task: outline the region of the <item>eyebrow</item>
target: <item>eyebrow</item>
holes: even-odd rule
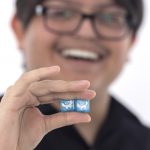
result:
[[[44,3],[44,4],[48,4],[52,2],[59,2],[68,4],[72,5],[76,7],[83,8],[84,4],[75,0],[45,0]],[[88,6],[87,4],[88,7],[95,10],[99,10],[101,8],[105,8],[106,6],[106,8],[110,6],[116,6],[116,8],[119,7],[117,8],[122,8],[114,2],[103,2],[105,3],[93,4],[92,6],[90,5]]]
[[[80,6],[82,4],[73,0],[45,0],[44,3],[58,2],[66,3],[69,4],[67,3],[72,4],[72,2],[74,6],[74,4]]]

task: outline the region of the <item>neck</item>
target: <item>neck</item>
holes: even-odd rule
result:
[[[110,100],[110,96],[106,93],[99,93],[94,100],[91,101],[91,110],[90,114],[92,119],[90,123],[86,124],[79,124],[75,125],[75,126],[79,133],[85,140],[89,145],[93,144],[95,138],[98,131],[101,127],[107,115],[109,107]]]
[[[91,110],[90,114],[92,118],[94,121],[99,120],[101,122],[106,115],[108,110],[110,99],[110,95],[109,97],[108,93],[98,93],[95,99],[91,101]]]

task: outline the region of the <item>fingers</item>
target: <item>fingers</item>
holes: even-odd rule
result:
[[[80,123],[86,123],[91,121],[91,119],[90,115],[85,113],[70,112],[66,112],[64,113],[60,113],[54,114],[50,116],[42,116],[44,117],[45,125],[45,133],[47,133],[57,128],[60,128],[61,127],[70,125]]]
[[[54,67],[49,67],[41,68],[24,73],[16,82],[16,83],[7,90],[2,101],[5,107],[5,103],[8,108],[9,109],[13,109],[17,110],[30,106],[34,106],[39,104],[36,97],[30,93],[29,89],[30,85],[34,83],[35,82],[47,79],[53,76],[54,76],[59,73],[60,69],[58,66],[52,66]]]
[[[78,99],[76,98],[85,99],[91,99],[95,97],[95,92],[87,89],[90,85],[89,81],[84,80],[80,81],[71,81],[55,80],[43,80],[45,81],[36,82],[30,85],[30,91],[34,96],[38,97],[38,101],[42,104],[50,103],[54,100],[63,99]]]
[[[90,85],[90,83],[89,82],[85,80],[84,82],[84,80],[80,81],[72,81],[68,82],[70,81],[56,80],[43,80],[45,81],[36,82],[31,85],[30,88],[31,93],[37,96],[43,96],[49,94],[53,92],[76,92],[83,91],[89,87]]]
[[[26,90],[31,83],[32,83],[46,79],[47,79],[54,76],[59,73],[60,69],[58,66],[51,66],[53,67],[38,68],[40,69],[33,70],[25,73],[16,81],[15,86],[14,95],[17,96],[22,94],[22,92],[26,91]]]
[[[40,103],[41,104],[45,104],[53,102],[57,100],[64,99],[86,99],[90,100],[94,98],[96,94],[95,91],[90,90],[86,90],[82,92],[73,92],[57,93],[52,93],[45,96],[42,96],[38,97],[38,99]]]
[[[49,78],[47,77],[51,77],[55,75],[59,72],[60,72],[60,67],[58,66],[54,66],[50,67],[45,67],[37,69],[24,73],[21,77],[17,82],[20,82],[20,80],[25,82],[26,84],[37,81],[43,80]]]
[[[5,99],[7,100],[6,104],[10,103],[9,108],[13,108],[18,110],[22,110],[26,107],[30,107],[37,106],[40,104],[43,104],[50,103],[54,100],[63,99],[78,99],[76,98],[85,99],[91,99],[95,96],[95,92],[91,90],[88,90],[88,89],[90,85],[89,81],[84,80],[78,81],[72,81],[54,80],[50,80],[50,77],[54,76],[59,73],[60,69],[57,65],[52,67],[47,67],[34,70],[26,73],[21,76],[17,81],[14,86],[13,86],[7,91],[5,95]]]

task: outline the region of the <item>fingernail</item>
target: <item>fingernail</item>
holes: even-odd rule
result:
[[[90,82],[87,80],[79,80],[81,81],[77,81],[76,80],[77,84],[82,85],[87,85],[89,87],[90,86]]]
[[[47,68],[52,69],[56,71],[60,71],[60,66],[51,66]]]

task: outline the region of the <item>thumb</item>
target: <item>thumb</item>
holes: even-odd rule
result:
[[[61,113],[57,113],[49,116],[44,116],[45,126],[45,130],[46,134],[51,131],[53,130],[61,127],[70,125],[80,123],[87,123],[91,121],[91,119],[90,115],[86,113],[72,112],[59,112]]]

